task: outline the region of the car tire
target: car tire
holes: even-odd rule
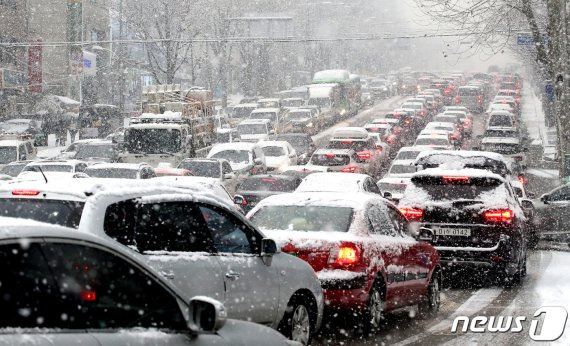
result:
[[[285,336],[291,340],[298,342],[302,345],[310,345],[313,334],[314,323],[312,322],[311,313],[311,307],[315,304],[307,303],[308,300],[304,296],[297,295],[293,296],[288,304],[285,314],[278,329]]]
[[[377,281],[375,282],[370,290],[368,302],[366,308],[363,312],[361,318],[363,326],[365,331],[369,333],[375,333],[379,329],[384,317],[385,298],[381,283]]]
[[[426,296],[423,301],[418,304],[418,313],[421,318],[430,318],[437,314],[439,310],[441,303],[441,280],[438,271],[434,271],[431,279],[427,287]]]

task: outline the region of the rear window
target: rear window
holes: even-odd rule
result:
[[[478,89],[462,89],[460,88],[458,92],[459,95],[462,96],[477,96],[481,94],[480,90]]]
[[[251,221],[257,226],[263,230],[282,230],[303,231],[326,232],[347,232],[352,220],[352,216],[353,212],[352,208],[346,207],[310,206],[268,206],[262,208],[251,217]]]
[[[252,177],[243,182],[240,186],[239,189],[243,191],[267,191],[286,192],[290,192],[296,189],[297,185],[294,180],[286,179],[281,179],[269,177],[261,178],[256,177]]]
[[[348,155],[338,154],[314,154],[311,158],[311,164],[321,166],[337,166],[348,165],[350,162],[350,158]]]
[[[266,146],[268,147],[263,147],[262,150],[265,156],[274,157],[286,156],[285,150],[283,147],[277,146]]]
[[[482,194],[487,193],[500,188],[504,186],[502,182],[493,178],[478,178],[456,177],[449,177],[447,178],[439,176],[421,176],[412,178],[412,182],[416,188],[419,188],[427,193],[432,200],[479,200]]]
[[[406,188],[406,184],[383,183],[382,183],[378,183],[378,185],[379,189],[383,192],[400,193],[404,192]]]
[[[509,155],[516,154],[522,152],[522,148],[520,144],[500,143],[487,143],[482,146],[482,150],[498,153],[505,155]]]
[[[498,126],[511,127],[512,125],[512,120],[510,116],[504,115],[494,115],[490,118],[489,122],[489,126]]]
[[[420,138],[416,141],[415,145],[436,145],[445,146],[449,145],[449,141],[447,139],[441,138]]]
[[[402,151],[404,152],[399,152],[396,157],[395,160],[412,160],[416,159],[420,152],[421,151]]]
[[[83,202],[60,200],[33,199],[19,198],[12,198],[8,199],[0,199],[0,216],[28,219],[72,228],[77,228],[79,224],[84,206]]]
[[[416,166],[412,165],[393,165],[390,169],[390,173],[393,174],[398,174],[415,173],[416,171]]]
[[[457,123],[457,117],[453,116],[438,116],[433,120],[437,122],[442,122]]]
[[[484,137],[491,137],[512,138],[518,138],[519,134],[517,130],[512,130],[507,131],[499,130],[486,130],[484,134]]]
[[[327,148],[332,149],[351,149],[357,152],[373,149],[375,149],[374,147],[370,147],[368,142],[366,141],[354,140],[331,140],[327,146]]]

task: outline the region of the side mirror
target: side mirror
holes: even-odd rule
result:
[[[257,165],[262,165],[263,161],[259,158],[257,158],[254,160],[254,164]]]
[[[274,135],[275,134],[275,130],[270,130],[269,133],[270,135]]]
[[[527,199],[523,199],[522,201],[521,199],[521,205],[523,209],[534,209],[534,203],[531,201]]]
[[[240,195],[235,195],[233,199],[234,203],[241,206],[246,204],[246,201],[244,197]]]
[[[432,242],[434,241],[435,235],[433,231],[433,230],[424,227],[420,227],[420,229],[418,230],[415,238],[419,241]]]
[[[216,300],[205,296],[196,296],[189,301],[189,319],[188,326],[190,330],[196,333],[209,334],[215,333],[225,325],[227,318],[227,313],[223,304]]]
[[[541,201],[545,204],[549,204],[550,200],[550,195],[548,194],[543,194],[540,198]]]
[[[228,173],[225,173],[224,175],[224,179],[226,180],[230,180],[235,178],[235,174],[232,172]]]
[[[272,259],[273,255],[277,253],[277,246],[274,240],[268,238],[264,238],[261,242],[261,256],[265,265],[270,266],[271,264]]]
[[[384,192],[383,195],[384,198],[389,200],[393,198],[391,197],[393,197],[391,192]]]

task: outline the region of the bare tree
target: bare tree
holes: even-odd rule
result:
[[[158,83],[173,83],[176,75],[182,66],[189,63],[194,64],[190,68],[194,72],[194,66],[198,61],[192,55],[190,59],[192,44],[191,40],[198,36],[201,28],[203,8],[198,1],[191,2],[180,0],[138,0],[126,2],[125,19],[127,23],[138,38],[144,41],[145,49],[151,72]]]

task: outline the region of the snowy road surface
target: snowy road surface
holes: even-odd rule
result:
[[[530,337],[529,332],[533,315],[538,308],[544,306],[560,306],[570,309],[570,281],[566,275],[570,270],[570,253],[561,251],[537,250],[529,253],[527,268],[528,274],[521,285],[513,288],[506,288],[484,283],[461,281],[466,287],[448,287],[443,292],[441,309],[435,318],[424,320],[410,317],[414,310],[400,312],[386,316],[385,324],[377,335],[370,337],[355,335],[347,322],[339,321],[323,328],[322,335],[316,340],[315,345],[395,345],[399,346],[410,345],[523,345],[535,343]],[[480,316],[525,316],[526,320],[522,322],[523,331],[519,333],[512,332],[500,333],[483,332],[485,333],[462,332],[460,327],[456,333],[451,332],[454,319],[458,316],[466,316],[471,317]],[[570,345],[570,331],[568,327],[564,334],[553,344]]]

